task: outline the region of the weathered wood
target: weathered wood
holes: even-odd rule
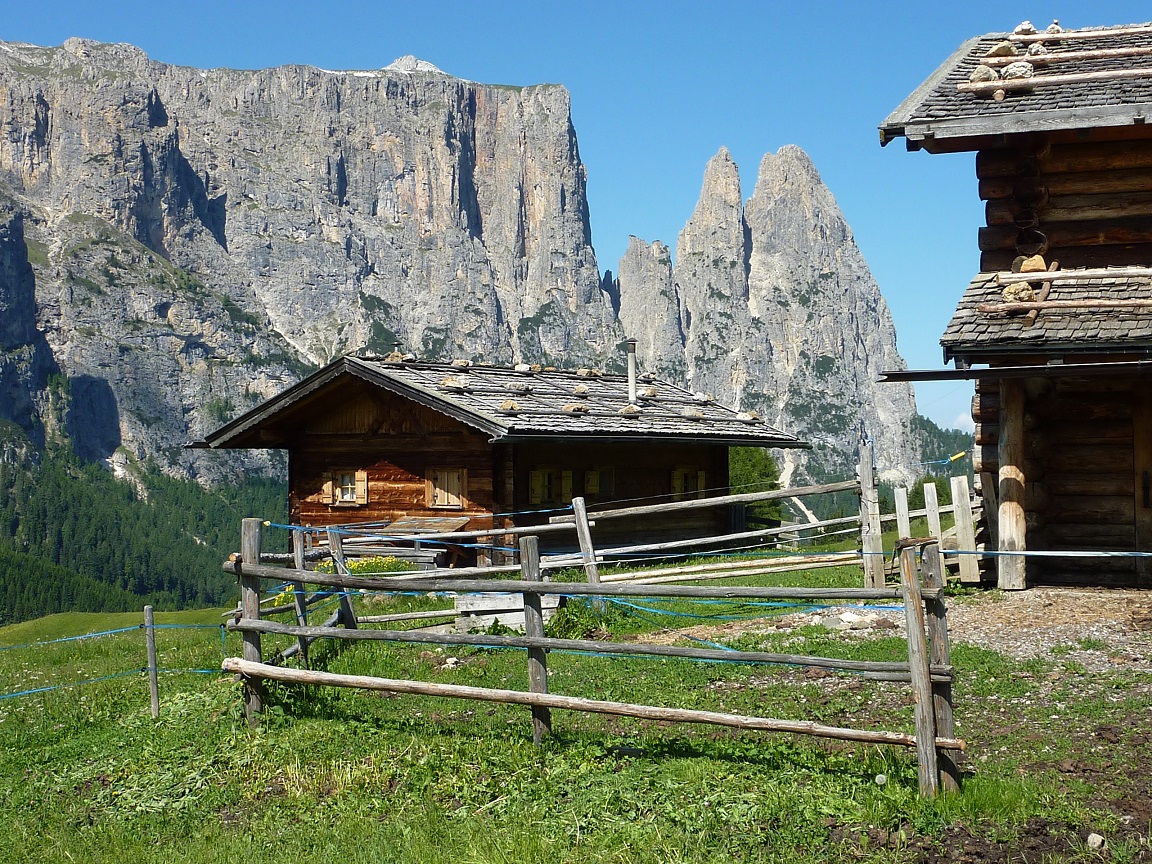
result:
[[[748,576],[761,576],[774,573],[793,572],[843,566],[863,563],[859,554],[848,552],[837,558],[823,558],[815,560],[780,559],[784,562],[746,570],[732,570],[719,573],[689,576],[679,575],[671,575],[660,577],[647,577],[636,575],[610,581],[637,584],[651,585],[689,581],[703,581],[734,578]],[[856,534],[858,530],[854,529],[846,533]]]
[[[923,484],[923,489],[926,507],[925,508],[929,535],[939,541],[942,533],[941,524],[941,517],[936,484],[930,481]]]
[[[1001,379],[1001,433],[999,445],[998,514],[998,548],[1001,553],[1007,553],[1026,550],[1026,544],[1024,451],[1024,419],[1026,394],[1023,381],[1018,379]],[[998,587],[1002,590],[1021,590],[1026,588],[1026,563],[1024,557],[1001,554],[997,560]]]
[[[1113,38],[1120,36],[1128,36],[1152,34],[1152,25],[1140,24],[1105,28],[1064,29],[1058,34],[1052,34],[1040,31],[1027,34],[1009,34],[1007,38],[1012,41],[1027,44],[1038,42],[1054,44],[1064,44],[1087,40],[1095,40]]]
[[[971,415],[974,422],[997,422],[999,414],[1000,402],[999,393],[986,393],[978,391],[973,394],[971,405]]]
[[[542,694],[548,693],[548,678],[546,649],[530,646],[527,650],[529,690],[533,693]],[[525,590],[523,597],[525,636],[530,639],[540,639],[545,638],[540,594]],[[538,541],[534,535],[519,539],[520,558],[524,582],[541,582],[541,577]],[[551,734],[551,722],[550,709],[543,705],[532,705],[533,740],[538,746],[545,736]]]
[[[158,670],[153,606],[145,605],[143,610],[145,634],[146,638],[147,666],[149,682],[150,702],[150,707],[152,719],[158,719],[159,713]]]
[[[751,493],[746,493],[670,502],[609,510],[593,510],[589,515],[599,521],[644,515],[679,512],[692,509],[708,508],[809,495],[828,494],[856,489],[857,481],[845,481],[835,483]],[[575,516],[564,515],[550,518],[551,523],[575,522]]]
[[[809,721],[789,721],[705,711],[638,705],[549,694],[538,694],[519,691],[336,674],[274,667],[227,657],[223,664],[223,670],[290,683],[334,686],[525,705],[539,705],[553,708],[636,717],[659,721],[700,723],[763,731],[785,732],[867,743],[916,746],[915,737],[904,733],[831,727]],[[938,739],[935,745],[964,750],[964,741]]]
[[[1119,267],[1124,266],[1143,267],[1152,260],[1152,242],[1131,244],[1091,246],[1057,246],[1053,244],[1049,254],[1057,256],[1066,270],[1102,269],[1110,265]],[[984,272],[1007,272],[1018,253],[1008,249],[1000,251],[982,252],[980,258],[980,269]]]
[[[1152,170],[1145,168],[1104,171],[1090,171],[1061,174],[1051,174],[1030,178],[1022,178],[1015,176],[993,177],[979,181],[979,195],[981,200],[1012,199],[1022,193],[1027,196],[1034,189],[1041,186],[1049,192],[1049,196],[1067,196],[1072,195],[1141,192],[1152,192]]]
[[[843,564],[858,560],[858,555],[853,551],[815,555],[777,556],[758,558],[738,558],[711,564],[694,564],[648,569],[632,573],[609,574],[602,577],[602,584],[666,576],[673,576],[687,580],[702,578],[712,573],[723,573],[727,575],[729,571],[738,571],[743,574],[760,572],[764,569],[775,567],[783,564],[824,563]]]
[[[1130,68],[1129,69],[1107,70],[1088,72],[1035,75],[1029,78],[1013,79],[1002,79],[986,82],[964,82],[957,84],[957,91],[979,95],[989,95],[999,91],[1011,92],[1025,90],[1030,91],[1047,87],[1074,84],[1134,80],[1152,77],[1152,69]]]
[[[896,513],[896,519],[899,538],[907,538],[911,537],[911,531],[908,502],[908,491],[906,487],[899,486],[894,488],[894,494]]]
[[[981,58],[981,64],[995,68],[1024,60],[1039,68],[1061,65],[1065,63],[1092,60],[1152,56],[1152,47],[1126,47],[1118,48],[1055,51],[1045,54],[1036,54]],[[1053,37],[1049,36],[1041,41],[1053,41]]]
[[[337,530],[329,529],[327,533],[328,544],[331,551],[333,563],[338,574],[344,576],[348,576],[350,572],[347,567],[343,551],[341,533]],[[341,624],[352,629],[356,628],[356,616],[352,606],[351,597],[348,591],[341,591],[338,597],[339,608],[341,613]]]
[[[687,646],[527,636],[501,636],[482,633],[439,633],[417,630],[387,630],[363,628],[355,631],[329,625],[303,628],[266,620],[252,621],[242,619],[228,624],[228,629],[242,632],[250,629],[262,633],[281,635],[304,634],[308,639],[329,638],[346,641],[386,641],[413,644],[433,644],[568,651],[679,658],[714,661],[759,663],[832,669],[881,680],[909,681],[909,665],[904,661],[860,661],[814,656],[751,651],[735,651]],[[933,678],[952,677],[953,669],[949,666],[934,666],[929,670]],[[935,591],[932,596],[938,596],[943,592]]]
[[[232,563],[237,564],[235,571],[240,578],[241,598],[241,614],[244,619],[260,620],[260,582],[258,572],[263,567],[259,564],[262,539],[262,520],[258,518],[244,518],[241,527],[241,561]],[[264,688],[260,680],[246,679],[244,685],[246,719],[250,725],[255,725],[264,705]],[[242,654],[245,661],[258,664],[262,662],[260,634],[255,632],[245,632],[242,636]]]
[[[986,471],[979,474],[981,481],[981,497],[983,501],[983,519],[988,531],[988,548],[999,549],[999,534],[998,515],[999,511],[998,494],[998,472]]]
[[[1027,176],[1027,172],[1038,168],[1040,175],[1046,177],[1053,174],[1072,174],[1084,172],[1152,168],[1152,155],[1145,140],[1129,140],[1054,144],[1048,153],[1030,160],[1011,148],[999,148],[978,151],[976,158],[976,173],[978,178]]]
[[[884,564],[884,553],[880,520],[878,492],[874,472],[874,459],[872,443],[863,440],[859,447],[859,460],[857,474],[860,493],[860,513],[862,548],[865,586],[876,588],[883,586],[885,581]]]
[[[1087,311],[1132,308],[1152,308],[1152,299],[1109,299],[1103,298],[1079,300],[1044,300],[1039,298],[1034,301],[1020,302],[984,303],[977,306],[978,311],[985,314],[999,314],[1056,309],[1074,309]]]
[[[437,578],[414,578],[346,576],[308,571],[299,573],[276,567],[256,566],[243,570],[264,578],[279,579],[295,577],[311,584],[389,592],[487,591],[509,593],[520,593],[527,588],[542,594],[582,596],[623,596],[825,600],[833,598],[851,600],[887,600],[901,597],[900,589],[892,587],[866,588],[818,588],[762,587],[737,585],[720,587],[681,585],[674,586],[610,585],[591,586],[585,583],[543,583],[537,586],[523,581]],[[239,573],[241,569],[239,562],[228,561],[221,566],[225,572]]]
[[[1132,478],[1134,494],[1133,499],[1135,515],[1135,552],[1152,552],[1152,385],[1146,382],[1140,382],[1133,387],[1133,435],[1134,445]],[[1142,587],[1152,587],[1152,558],[1135,558],[1135,583]]]
[[[1034,208],[1040,223],[1047,228],[1051,223],[1093,220],[1105,220],[1152,216],[1152,192],[1127,192],[1050,196],[1045,204]],[[1015,225],[1024,207],[1014,199],[1001,199],[988,202],[985,208],[986,221],[988,226]]]
[[[925,632],[926,627],[924,605],[920,592],[919,576],[916,571],[916,549],[905,546],[900,552],[901,582],[904,602],[909,663],[914,700],[914,716],[919,773],[920,794],[924,797],[935,797],[939,791],[939,773],[937,759],[934,701]]]
[[[1114,219],[1060,222],[1045,225],[1043,229],[1049,248],[1061,250],[1061,258],[1065,255],[1063,250],[1067,247],[1135,244],[1152,244],[1152,217],[1127,217]],[[1019,232],[1015,226],[985,226],[978,229],[978,246],[981,251],[1016,250]]]
[[[950,477],[951,493],[954,510],[956,535],[959,550],[970,553],[976,549],[973,512],[972,514],[970,491],[967,474]],[[974,584],[980,582],[979,562],[976,556],[972,554],[957,555],[961,582],[967,584]]]
[[[931,666],[951,666],[947,611],[943,595],[926,602],[927,626]],[[944,738],[955,738],[952,681],[938,681],[934,679],[932,683],[933,702],[935,719],[935,735]],[[923,583],[926,587],[943,588],[945,584],[943,564],[938,543],[931,543],[922,548],[921,567],[923,574]],[[944,792],[959,790],[960,781],[959,752],[941,748],[937,752],[941,785]]]
[[[381,615],[369,615],[356,617],[358,624],[375,623],[389,623],[416,620],[422,620],[448,618],[454,618],[459,613],[454,608],[444,610],[432,610],[416,612],[393,613]]]
[[[293,603],[298,626],[308,626],[308,602],[303,583],[295,581],[291,583],[293,588]],[[305,531],[300,530],[292,530],[292,537],[294,564],[296,570],[306,570],[307,554]],[[305,668],[308,668],[309,664],[306,640],[300,639],[298,643],[298,653]]]

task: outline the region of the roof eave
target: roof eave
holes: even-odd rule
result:
[[[913,121],[912,112],[950,73],[954,65],[969,54],[982,37],[972,37],[963,43],[915,90],[905,98],[879,126],[880,140],[881,146],[885,146],[897,137],[907,137],[907,126]]]
[[[666,441],[671,443],[700,445],[750,446],[784,449],[812,449],[812,444],[793,437],[773,438],[717,434],[713,435],[687,435],[672,433],[639,432],[622,434],[599,432],[582,433],[574,432],[536,432],[512,429],[508,434],[492,439],[493,443],[524,443],[538,441],[570,440],[575,441],[638,442]]]

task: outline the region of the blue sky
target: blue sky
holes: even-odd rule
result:
[[[0,20],[0,39],[56,46],[71,36],[137,44],[158,61],[200,67],[256,68],[299,62],[329,69],[373,69],[411,53],[454,75],[492,84],[562,83],[571,91],[574,123],[588,174],[593,237],[600,267],[614,271],[630,235],[674,244],[698,198],[705,161],[726,145],[741,169],[745,198],[751,194],[761,156],[793,143],[809,152],[848,220],[894,314],[901,353],[913,368],[938,368],[942,361],[938,341],[956,300],[978,265],[976,233],[982,219],[971,154],[933,156],[906,152],[901,141],[880,149],[876,126],[968,36],[1012,28],[1026,18],[1042,28],[1057,17],[1066,28],[1152,20],[1146,0],[1009,4],[810,2],[572,2],[371,2],[220,2],[21,2],[10,0]],[[967,384],[918,385],[918,409],[944,426],[965,423],[972,388]]]

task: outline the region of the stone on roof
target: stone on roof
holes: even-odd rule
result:
[[[968,40],[880,125],[882,144],[904,135],[914,147],[935,140],[1046,130],[1093,128],[1139,124],[1152,112],[1152,23],[1043,33],[991,33]],[[1032,77],[982,84],[984,93],[963,92],[978,67],[992,68],[1002,77],[1017,59],[1006,52],[1005,41],[1017,46],[1021,60],[1032,65]],[[995,94],[997,82],[1005,84],[999,96]],[[987,78],[986,71],[975,77]]]
[[[980,273],[975,276],[963,295],[941,339],[947,357],[977,353],[993,353],[1041,349],[1046,352],[1140,349],[1152,348],[1152,307],[1045,308],[1040,311],[1031,325],[1026,315],[982,312],[978,308],[981,304],[1001,304],[1004,287],[993,273]],[[1135,300],[1152,300],[1152,276],[1119,275],[1053,282],[1046,299],[1050,301]]]

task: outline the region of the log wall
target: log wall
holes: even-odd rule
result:
[[[1007,270],[1017,255],[1042,253],[1048,261],[1059,261],[1061,269],[1121,265],[1152,265],[1152,145],[1146,140],[1122,140],[1079,143],[1020,136],[1011,146],[978,151],[976,162],[980,198],[986,202],[986,226],[979,230],[982,271]]]
[[[1025,512],[1028,550],[1148,551],[1148,544],[1138,539],[1138,530],[1152,519],[1138,498],[1140,470],[1136,464],[1137,422],[1134,406],[1143,405],[1140,384],[1124,378],[1055,378],[1025,380],[1024,433]],[[1090,558],[1036,558],[1027,560],[1028,582],[1152,585],[1130,559]],[[1001,394],[998,380],[979,379],[971,410],[976,426],[975,472],[998,472],[997,447],[1001,424]]]

